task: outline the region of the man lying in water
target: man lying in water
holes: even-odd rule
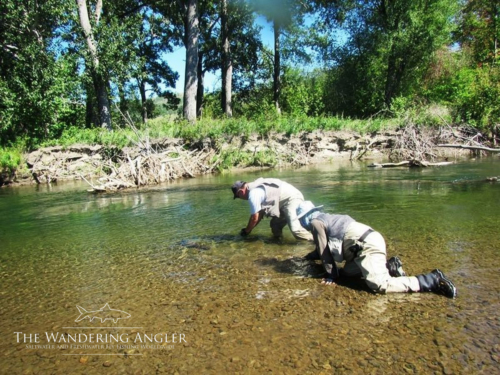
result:
[[[334,285],[339,273],[336,262],[346,262],[342,272],[347,276],[361,274],[369,288],[375,292],[382,293],[434,292],[454,299],[457,295],[457,288],[438,268],[427,274],[407,277],[398,258],[393,258],[387,263],[386,258],[386,246],[385,241],[381,234],[364,224],[357,222],[348,215],[334,215],[319,212],[322,206],[316,207],[309,200],[301,203],[297,209],[297,217],[304,228],[312,232],[317,251],[322,261],[327,274],[322,283],[328,285]]]

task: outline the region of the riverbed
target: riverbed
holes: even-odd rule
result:
[[[59,184],[0,189],[0,372],[7,374],[173,374],[198,373],[209,374],[260,373],[295,374],[403,374],[495,374],[500,372],[500,235],[500,182],[487,182],[485,178],[500,175],[499,158],[463,160],[446,167],[411,169],[372,169],[366,163],[345,161],[293,169],[233,172],[181,180],[145,189],[95,195],[86,193],[87,185],[75,182]],[[439,268],[458,286],[458,299],[452,300],[432,293],[377,295],[370,292],[361,280],[347,279],[334,288],[320,285],[321,264],[301,258],[314,248],[310,243],[296,242],[286,227],[282,241],[273,240],[267,219],[245,239],[238,235],[249,219],[248,202],[232,199],[230,187],[235,180],[250,181],[260,176],[281,178],[299,188],[307,199],[324,206],[324,212],[347,214],[383,233],[388,246],[388,256],[399,255],[407,273],[414,275]]]

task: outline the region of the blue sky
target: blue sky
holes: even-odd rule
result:
[[[175,92],[182,93],[183,91],[185,75],[185,47],[180,47],[173,52],[168,54],[167,53],[165,58],[171,68],[175,71],[179,73],[179,78],[176,83]],[[271,25],[264,17],[258,17],[255,22],[262,27],[261,34],[262,41],[266,46],[273,47],[273,33]],[[220,70],[215,75],[211,73],[205,73],[205,90],[212,91],[221,87]]]

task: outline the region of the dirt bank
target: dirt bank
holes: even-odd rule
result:
[[[234,136],[221,139],[212,139],[208,138],[195,142],[178,139],[144,140],[137,141],[135,146],[122,148],[97,145],[76,145],[68,147],[45,147],[24,156],[25,166],[12,174],[4,174],[0,180],[0,184],[14,184],[47,183],[64,180],[84,179],[96,190],[110,190],[155,184],[182,177],[192,177],[217,171],[226,168],[256,166],[266,167],[292,165],[303,165],[333,161],[338,158],[357,160],[364,158],[386,158],[401,145],[401,133],[390,131],[362,135],[358,133],[345,131],[333,132],[315,131],[295,135],[279,134],[243,136]],[[439,158],[443,154],[435,152],[435,157]]]

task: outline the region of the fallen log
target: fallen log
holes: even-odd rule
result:
[[[439,166],[443,166],[453,164],[453,162],[440,162],[434,163],[423,161],[413,160],[409,160],[411,161],[404,161],[397,163],[373,163],[369,165],[368,166],[368,167],[375,168],[382,168],[399,167],[403,166],[414,167],[418,167]]]
[[[439,144],[436,147],[458,148],[465,149],[482,151],[493,152],[500,152],[500,148],[492,148],[481,146],[470,146],[454,144]]]

